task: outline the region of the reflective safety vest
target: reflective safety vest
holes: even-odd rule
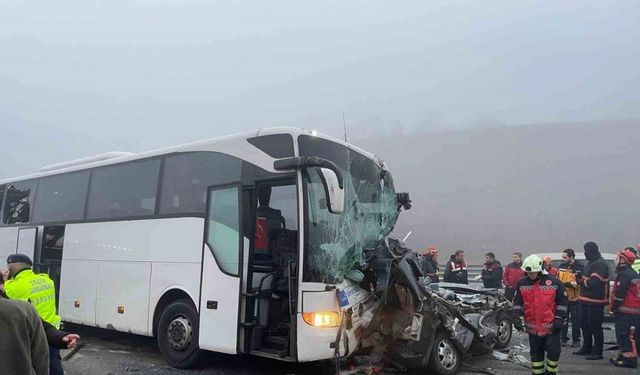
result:
[[[517,289],[522,298],[523,304],[525,329],[528,333],[540,336],[544,336],[552,333],[554,320],[556,315],[556,294],[559,286],[557,279],[553,279],[546,277],[542,277],[528,285],[521,282]]]
[[[569,283],[576,282],[576,274],[574,270],[569,268],[565,268],[561,265],[558,271],[558,279],[563,283]],[[566,290],[569,301],[573,302],[578,300],[580,293],[580,288],[576,283],[574,287],[566,287]]]
[[[56,312],[55,286],[53,282],[47,274],[36,274],[30,269],[26,269],[21,271],[13,278],[5,282],[5,292],[10,298],[30,302],[35,308],[42,319],[48,323],[59,329],[61,320],[60,316]]]
[[[640,273],[640,259],[636,259],[631,267],[637,272]]]
[[[636,278],[631,280],[628,287],[627,291],[621,306],[618,308],[618,312],[628,314],[640,315],[640,278]],[[613,287],[613,291],[611,295],[612,296],[610,305],[610,309],[613,310],[613,304],[616,298],[616,291],[620,285],[620,281],[616,281]]]

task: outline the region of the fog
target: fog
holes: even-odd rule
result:
[[[188,1],[62,1],[54,2],[1,1],[0,10],[0,178],[30,173],[43,165],[113,150],[139,151],[267,126],[294,126],[311,128],[343,138],[343,114],[349,139],[361,141],[383,157],[388,154],[397,170],[397,184],[411,189],[422,221],[432,209],[454,222],[479,212],[471,203],[440,196],[415,183],[414,165],[396,155],[398,142],[418,160],[430,160],[434,149],[455,168],[460,161],[484,157],[503,160],[502,170],[514,168],[498,139],[519,125],[546,123],[550,132],[570,123],[574,133],[584,133],[585,125],[640,118],[640,3],[632,1],[605,2],[591,1],[376,2],[368,1],[246,1],[210,2]],[[425,242],[430,236],[448,246],[471,246],[472,238],[497,235],[495,227],[478,227],[471,218],[467,227],[436,226],[414,241]],[[555,151],[546,153],[547,137],[542,132],[534,143],[522,142],[531,151],[526,160],[546,173],[545,167],[556,168]],[[453,156],[443,144],[488,128],[494,129],[479,148],[456,147]],[[502,207],[499,215],[516,215],[524,227],[546,221],[546,210],[505,212]],[[442,179],[434,186],[441,192],[459,189],[460,182]],[[505,205],[503,191],[473,204]],[[512,233],[503,233],[505,247],[524,247]],[[517,184],[507,192],[519,198],[540,192],[539,188],[520,192]],[[484,189],[501,176],[493,176],[478,186],[470,181],[466,189]],[[549,186],[563,181],[547,181],[549,198],[562,199]],[[444,241],[459,234],[469,237],[469,241]],[[427,151],[415,139],[430,139]],[[482,249],[499,243],[483,239]],[[608,177],[624,181],[628,176],[622,173]],[[532,229],[532,239],[546,234]],[[596,212],[579,211],[594,220]],[[390,138],[395,142],[390,150],[384,140]],[[597,159],[598,152],[583,154]],[[425,171],[424,176],[442,172]]]

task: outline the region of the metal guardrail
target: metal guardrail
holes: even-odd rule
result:
[[[484,267],[483,265],[468,265],[467,268],[468,275],[468,279],[471,281],[476,277],[481,274],[481,272]],[[446,265],[439,265],[440,269],[439,275],[442,280],[444,273],[444,271]]]

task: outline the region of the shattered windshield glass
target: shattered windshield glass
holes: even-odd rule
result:
[[[318,156],[332,161],[340,167],[344,176],[345,202],[345,210],[343,214],[334,214],[329,212],[320,174],[318,168],[309,168],[303,172],[306,196],[306,225],[304,271],[304,281],[331,283],[339,283],[353,270],[363,268],[363,250],[372,247],[391,232],[398,216],[396,196],[391,175],[385,171],[373,160],[340,144],[312,136],[299,136],[300,154],[304,156]]]

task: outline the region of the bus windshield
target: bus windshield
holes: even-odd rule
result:
[[[340,144],[310,136],[299,136],[300,154],[304,156],[318,156],[335,162],[341,169],[344,177],[345,200],[345,209],[343,214],[334,214],[329,211],[321,178],[317,168],[309,168],[303,172],[306,195],[306,228],[303,280],[310,282],[339,283],[352,272],[364,266],[364,250],[374,247],[392,231],[399,213],[392,177],[373,160]]]

